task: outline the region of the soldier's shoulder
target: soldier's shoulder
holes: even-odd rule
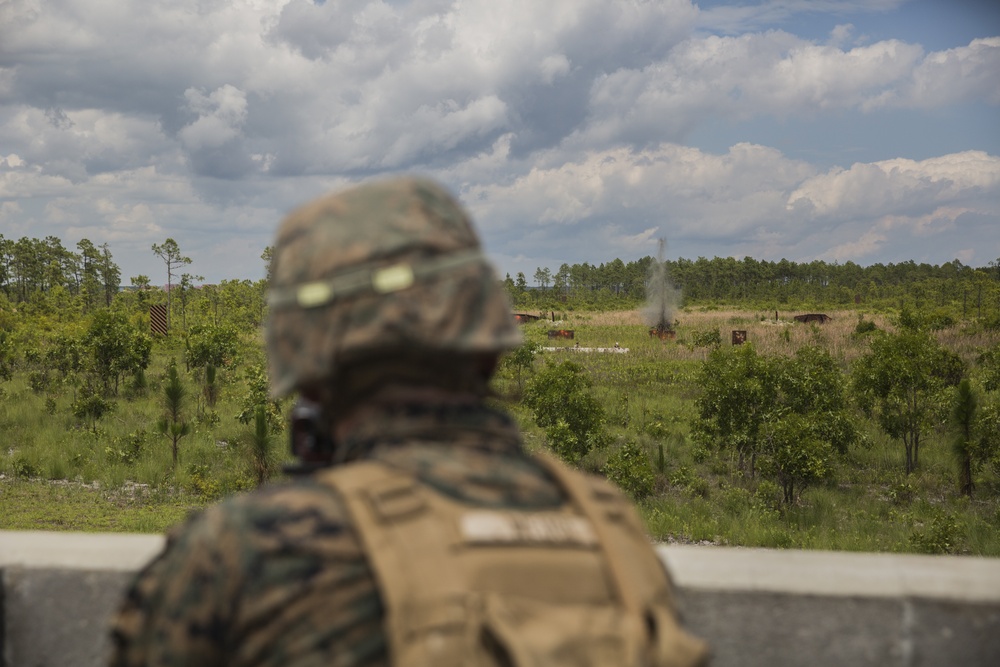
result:
[[[347,550],[353,550],[354,539],[351,533],[349,515],[342,501],[328,489],[309,477],[271,484],[251,492],[233,496],[204,509],[170,532],[168,539],[173,551],[195,550],[201,546],[217,550],[269,550],[272,546],[279,549],[290,542],[317,539],[339,539]]]
[[[320,483],[312,476],[305,476],[294,480],[279,482],[267,485],[253,492],[233,497],[218,506],[218,511],[225,514],[249,528],[264,530],[272,529],[278,525],[303,521],[311,521],[326,527],[349,524],[349,515],[341,499],[325,485]]]

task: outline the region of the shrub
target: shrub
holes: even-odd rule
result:
[[[146,433],[143,429],[130,433],[123,437],[118,437],[114,438],[111,445],[105,449],[106,458],[114,462],[129,465],[134,464],[139,458],[146,441]]]
[[[646,497],[652,493],[654,482],[654,474],[648,457],[643,449],[635,443],[629,442],[620,447],[610,455],[604,467],[604,475],[635,500],[639,500]]]
[[[719,347],[722,343],[721,335],[718,329],[710,329],[703,331],[696,331],[692,332],[692,345],[696,347]]]
[[[78,419],[90,421],[93,432],[97,435],[97,422],[105,415],[113,411],[116,406],[114,402],[106,398],[92,385],[88,383],[82,387],[76,400],[72,405],[72,412]]]
[[[195,368],[208,366],[225,367],[234,361],[239,350],[239,335],[235,327],[227,325],[199,325],[191,328],[186,345],[185,360],[188,365]]]
[[[592,449],[599,446],[603,440],[604,410],[590,390],[591,384],[580,366],[570,361],[560,363],[550,363],[536,374],[527,384],[523,401],[533,411],[536,424],[545,430],[551,446],[561,457],[571,462],[577,462]]]
[[[878,330],[878,328],[874,321],[864,319],[863,315],[859,315],[858,323],[855,327],[854,332],[854,336],[862,336]]]
[[[12,462],[10,470],[13,476],[26,479],[39,476],[40,472],[38,466],[24,457],[18,457]]]
[[[958,531],[958,525],[953,514],[938,511],[932,516],[929,521],[915,526],[909,537],[909,545],[916,551],[929,554],[942,554],[951,553],[955,550]]]

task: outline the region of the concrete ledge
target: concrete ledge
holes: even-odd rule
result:
[[[679,603],[687,627],[713,644],[714,665],[896,665],[903,667],[934,665],[1000,665],[1000,559],[748,549],[670,545],[657,547],[677,583]],[[131,575],[163,547],[161,535],[88,534],[0,531],[0,665],[40,667],[71,664],[86,667],[105,664],[107,648],[107,621]]]
[[[903,667],[934,665],[1000,665],[1000,560],[985,558],[675,546],[658,548],[674,577],[686,626],[711,642],[716,665],[896,665]]]

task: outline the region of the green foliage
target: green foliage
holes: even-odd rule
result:
[[[929,554],[945,554],[954,552],[957,539],[958,527],[954,514],[938,511],[933,514],[929,521],[917,523],[909,537],[909,545],[916,551]]]
[[[546,290],[529,289],[523,275],[509,281],[506,289],[530,311],[560,311],[587,346],[610,346],[616,341],[631,349],[627,355],[561,354],[579,364],[595,399],[608,416],[595,444],[611,437],[650,453],[653,468],[674,483],[657,485],[640,506],[652,536],[727,544],[885,551],[924,549],[923,543],[950,543],[950,553],[1000,554],[998,495],[1000,489],[1000,398],[984,358],[974,370],[973,388],[983,387],[973,435],[976,501],[968,503],[956,487],[951,444],[953,429],[943,428],[952,392],[946,388],[961,364],[935,371],[943,386],[933,392],[919,470],[904,478],[897,445],[845,404],[830,400],[826,375],[863,362],[858,357],[892,311],[909,303],[911,331],[935,331],[941,344],[968,361],[997,345],[1000,270],[977,271],[954,262],[937,268],[910,262],[885,266],[715,259],[663,263],[690,309],[676,312],[677,342],[649,340],[646,326],[598,310],[618,310],[640,306],[648,261],[553,267]],[[262,282],[238,281],[188,290],[192,277],[174,277],[174,315],[185,314],[193,338],[212,325],[240,332],[240,345],[230,367],[219,369],[217,406],[183,414],[194,427],[184,439],[184,466],[172,471],[168,448],[137,446],[131,435],[151,427],[161,415],[165,361],[184,355],[183,338],[155,338],[148,368],[119,375],[126,383],[148,375],[151,398],[131,389],[113,418],[88,422],[96,437],[80,437],[81,424],[66,414],[88,383],[104,394],[85,335],[94,315],[105,306],[93,270],[101,247],[77,246],[88,261],[58,287],[25,265],[25,295],[19,295],[21,274],[0,283],[0,335],[6,335],[7,378],[0,392],[0,426],[7,444],[0,451],[0,471],[5,473],[2,527],[162,531],[191,508],[256,483],[247,440],[256,429],[256,405],[268,405],[270,424],[281,426],[280,407],[269,403],[264,372],[244,373],[264,356],[255,337],[265,311]],[[705,352],[691,344],[695,332],[726,331],[744,327],[771,373],[775,400],[748,463],[756,458],[759,475],[753,479],[734,469],[737,451],[732,444],[690,433]],[[805,419],[803,442],[822,440],[838,453],[828,467],[837,483],[811,483],[802,503],[787,504],[769,438],[774,427],[794,414]],[[535,448],[547,437],[563,451],[587,450],[566,418],[544,428],[533,423],[533,411],[506,390],[513,415],[524,425],[527,447]],[[775,303],[818,313],[861,296],[868,333],[852,336],[858,315],[839,310],[824,327],[770,326]],[[133,324],[147,332],[146,306],[167,301],[168,293],[156,288],[114,294],[112,310],[130,313]],[[532,360],[518,371],[504,362],[497,376],[504,389],[528,383],[535,365]],[[953,539],[933,538],[935,512],[956,517]],[[590,470],[602,470],[618,451],[612,447],[579,458]],[[828,350],[835,363],[796,358],[805,341]],[[182,361],[180,378],[199,394],[211,383],[201,372],[185,377]],[[536,345],[544,340],[545,327],[524,326],[525,338]],[[49,485],[47,479],[100,481],[100,489],[69,484]],[[59,253],[58,244],[48,241],[33,246],[40,253]],[[731,312],[727,298],[744,298],[745,312]],[[249,414],[245,428],[225,415]],[[74,358],[73,341],[83,345],[83,355]],[[15,470],[34,478],[30,483],[14,476]],[[796,480],[791,494],[798,497],[803,486]],[[108,381],[112,395],[118,378]]]
[[[112,445],[105,449],[105,455],[107,459],[113,462],[128,465],[132,465],[136,463],[141,455],[147,439],[147,434],[145,430],[139,430],[128,434],[123,437],[115,437],[112,441]]]
[[[858,322],[853,331],[854,336],[859,337],[879,330],[877,324],[871,320],[865,320],[863,314],[858,314]]]
[[[977,443],[975,437],[978,408],[979,410],[978,398],[973,389],[969,379],[965,378],[957,386],[952,404],[951,415],[951,425],[954,432],[954,438],[952,442],[952,450],[955,457],[959,473],[959,486],[961,493],[971,497],[974,489],[973,473],[977,451]]]
[[[201,463],[190,463],[187,470],[188,476],[188,489],[200,497],[203,502],[211,502],[217,500],[223,493],[223,489],[219,480],[213,477],[210,469],[208,465]]]
[[[523,399],[524,404],[533,411],[535,423],[545,430],[550,445],[560,456],[569,461],[576,462],[603,440],[604,409],[591,392],[591,383],[580,366],[570,361],[563,361],[558,363],[549,363],[535,374],[527,384]]]
[[[148,388],[148,382],[144,368],[137,368],[134,372],[128,388],[128,394],[130,398],[136,398],[146,396]]]
[[[1000,345],[994,345],[980,353],[976,362],[978,364],[983,386],[988,391],[996,391],[1000,386]]]
[[[90,421],[93,432],[97,435],[97,422],[106,415],[114,410],[116,405],[113,401],[106,397],[92,385],[88,383],[83,386],[72,406],[72,412],[78,419]]]
[[[802,414],[790,413],[767,426],[767,443],[761,461],[762,473],[776,480],[782,487],[784,503],[789,504],[796,501],[796,488],[801,492],[805,487],[827,477],[830,473],[834,451],[830,443],[816,435],[813,424]]]
[[[217,374],[216,367],[210,363],[205,366],[204,372],[205,376],[203,391],[204,397],[209,408],[213,408],[216,404],[218,400],[219,388],[217,381]]]
[[[722,342],[720,331],[716,328],[703,331],[696,331],[692,332],[691,337],[692,345],[698,347],[713,348],[721,346]]]
[[[747,457],[754,459],[760,448],[762,426],[769,420],[777,398],[777,387],[772,367],[766,359],[758,355],[752,342],[732,348],[719,348],[712,351],[698,375],[697,384],[702,387],[702,393],[696,401],[698,416],[693,426],[693,434],[702,442],[715,444],[723,449],[733,448],[739,453],[741,468]]]
[[[180,378],[175,361],[171,360],[167,370],[166,379],[163,389],[163,416],[157,421],[157,428],[160,433],[170,439],[171,443],[172,460],[173,468],[176,469],[179,456],[179,440],[191,433],[191,425],[184,420],[183,412],[187,391]]]
[[[761,472],[781,485],[785,502],[794,502],[798,492],[828,475],[834,450],[844,454],[860,439],[859,432],[846,410],[845,388],[842,375],[828,352],[812,345],[800,348],[792,358],[760,356],[750,343],[728,350],[720,349],[711,353],[698,376],[704,393],[695,401],[699,411],[693,427],[696,438],[701,443],[736,449],[740,456],[741,469],[747,457],[751,460],[750,473],[754,476],[756,463],[760,458]]]
[[[941,347],[939,343],[927,333],[915,327],[913,321],[907,321],[903,330],[895,334],[882,333],[871,338],[869,351],[853,366],[853,383],[858,403],[868,415],[874,415],[881,429],[891,437],[903,441],[906,455],[905,472],[911,473],[919,463],[919,447],[922,437],[934,424],[937,397],[943,388],[957,384],[961,378],[964,363],[955,354]],[[906,310],[900,320],[905,320]]]
[[[895,504],[907,506],[914,498],[916,494],[916,489],[910,482],[905,479],[892,485],[888,492],[888,498]]]
[[[103,384],[106,393],[117,393],[120,379],[126,375],[133,376],[137,371],[145,369],[149,366],[152,346],[152,339],[130,322],[127,314],[121,311],[101,310],[95,312],[84,339],[91,354],[94,373]]]
[[[265,405],[257,405],[254,416],[254,425],[249,438],[249,455],[251,468],[255,476],[257,486],[264,484],[274,471],[275,464],[272,449],[272,436],[268,422],[267,411]]]
[[[248,389],[241,401],[241,409],[236,418],[241,424],[248,425],[256,419],[257,407],[263,406],[270,431],[275,434],[283,431],[284,422],[279,403],[269,399],[269,386],[267,374],[263,364],[259,363],[248,367],[245,372],[245,378]]]
[[[28,457],[20,456],[13,460],[10,469],[13,476],[17,478],[28,479],[40,476],[40,470]]]
[[[240,337],[234,326],[205,324],[192,326],[188,335],[185,360],[190,367],[197,368],[205,367],[210,365],[219,368],[224,368],[231,365],[236,361],[240,345]]]
[[[522,345],[505,353],[500,359],[500,370],[508,372],[514,377],[518,392],[523,392],[525,378],[533,368],[535,357],[541,350],[541,345],[532,341],[525,341]]]
[[[932,331],[940,331],[955,326],[956,322],[955,318],[949,310],[939,308],[927,314],[925,318],[926,326]]]
[[[0,380],[10,380],[13,374],[15,361],[14,346],[12,338],[8,332],[4,330],[0,330]]]
[[[645,451],[637,444],[633,442],[627,442],[611,453],[603,469],[606,477],[634,499],[639,500],[652,494],[655,478],[649,459]]]

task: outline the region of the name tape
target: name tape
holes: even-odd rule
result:
[[[475,544],[496,543],[541,543],[592,546],[597,545],[597,537],[590,523],[582,517],[553,513],[508,513],[492,511],[476,511],[463,514],[459,523],[462,536],[467,543]]]

